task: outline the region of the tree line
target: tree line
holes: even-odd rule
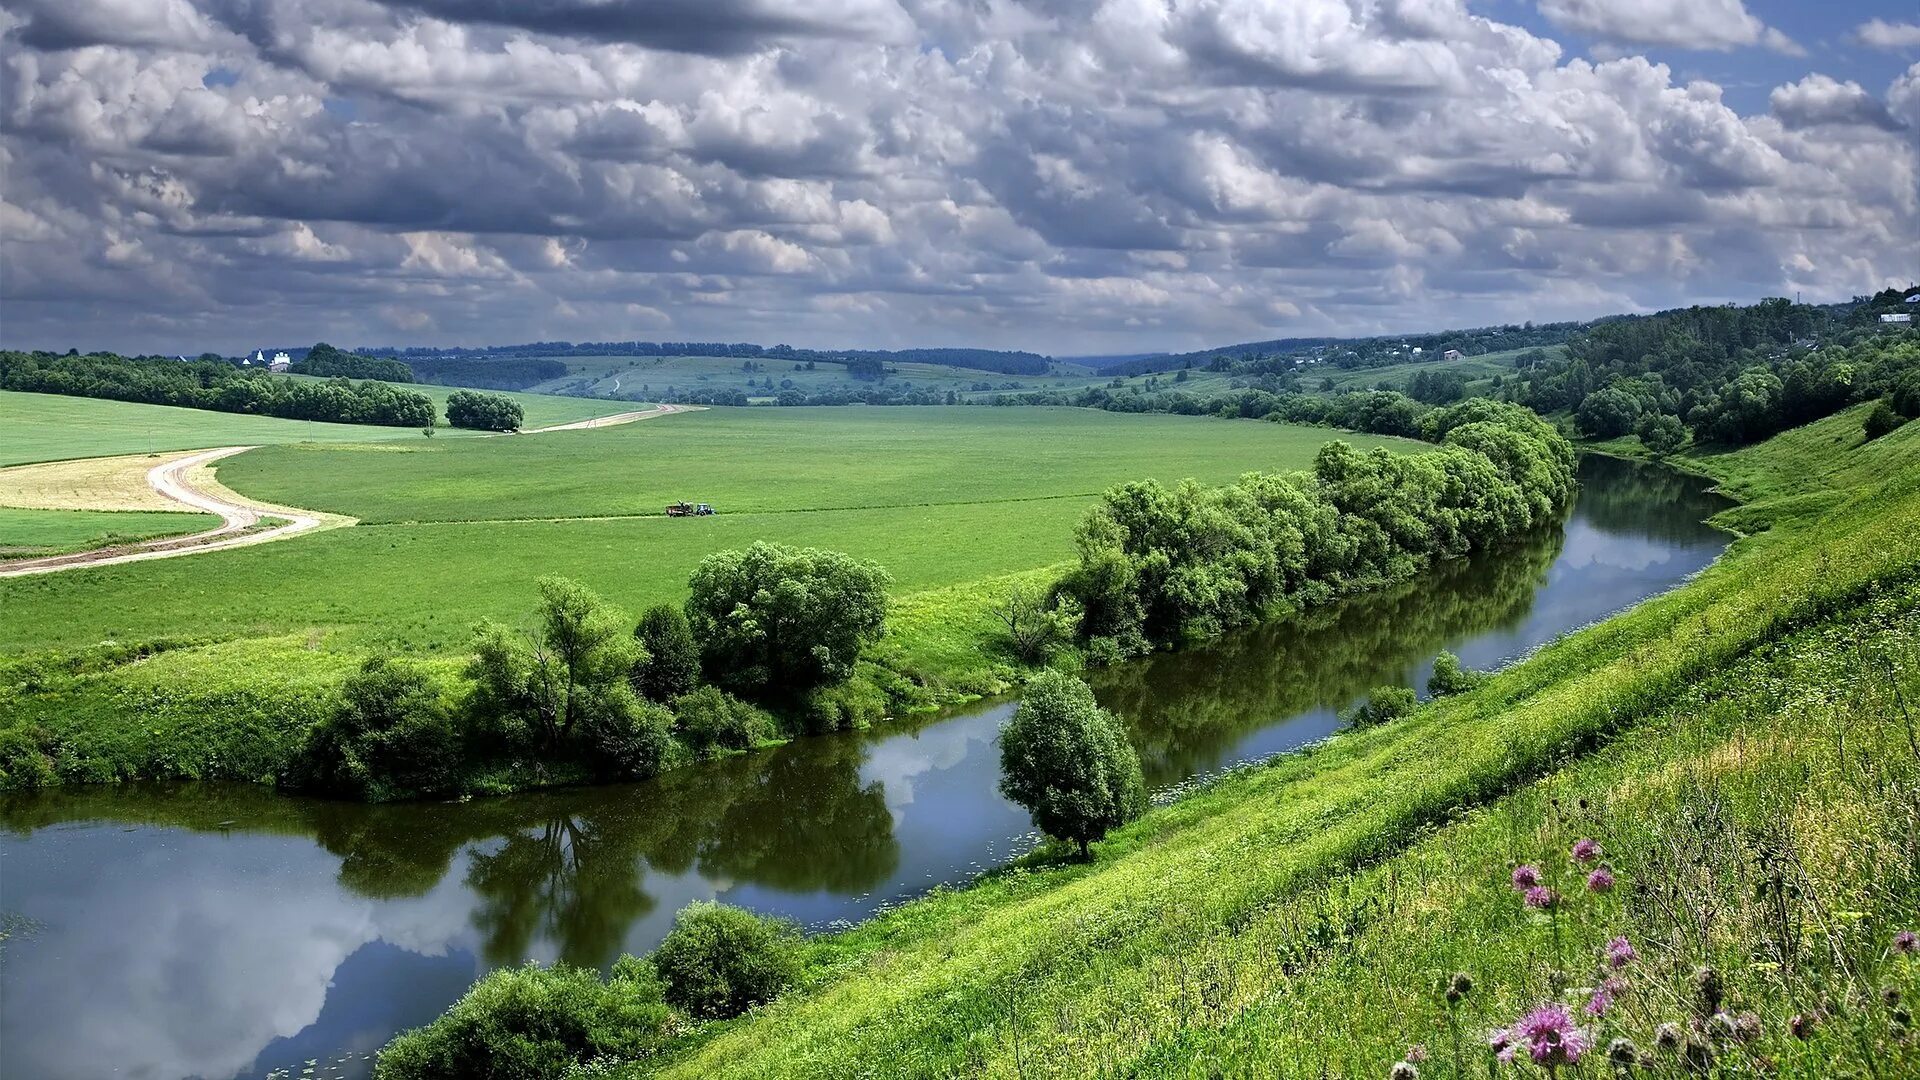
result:
[[[354,382],[344,377],[313,381],[279,378],[259,369],[242,369],[224,361],[133,359],[107,354],[83,356],[42,353],[0,352],[0,389],[106,399],[304,420],[430,429],[436,423],[436,405],[427,395],[379,382]]]

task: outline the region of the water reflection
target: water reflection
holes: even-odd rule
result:
[[[429,1020],[486,969],[531,958],[604,966],[622,951],[645,952],[664,935],[673,912],[691,899],[720,898],[816,924],[868,916],[881,904],[1003,861],[1028,841],[1026,815],[997,796],[994,735],[1011,705],[998,703],[877,733],[824,738],[677,771],[650,783],[462,803],[375,807],[278,797],[254,787],[205,786],[67,790],[0,800],[0,927],[18,915],[27,927],[0,946],[0,1074],[38,1077],[258,1075],[318,1058],[363,1076],[370,1051],[399,1029]],[[1673,585],[1714,558],[1725,539],[1699,522],[1722,505],[1687,477],[1591,458],[1582,465],[1583,493],[1566,527],[1374,597],[1095,675],[1099,697],[1128,721],[1156,786],[1302,744],[1333,729],[1335,712],[1380,683],[1422,684],[1431,655],[1447,647],[1478,668],[1498,665],[1564,632]]]

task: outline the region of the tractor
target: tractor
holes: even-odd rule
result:
[[[715,512],[711,505],[704,503],[695,504],[683,501],[668,506],[665,513],[669,517],[685,517],[712,516]]]

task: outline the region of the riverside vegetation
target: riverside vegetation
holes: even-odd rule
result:
[[[1746,534],[1723,560],[1686,587],[1553,644],[1522,663],[1390,720],[1210,782],[1112,832],[1094,863],[1058,862],[1047,850],[958,890],[941,890],[856,928],[799,942],[787,990],[736,1019],[703,1021],[667,1006],[618,1029],[619,1045],[549,1039],[553,1064],[615,1074],[687,1076],[1040,1075],[1651,1075],[1905,1075],[1918,1067],[1909,1003],[1920,986],[1914,927],[1920,920],[1916,700],[1920,677],[1920,432],[1913,424],[1866,441],[1858,407],[1740,452],[1689,459],[1747,502],[1723,517]],[[507,980],[592,984],[594,993],[656,999],[657,961],[625,961],[608,983],[567,969],[525,970],[484,979],[468,1002],[499,996]],[[445,1076],[403,1046],[485,1045],[524,1029],[442,1021],[398,1041],[379,1066],[385,1077]],[[516,1016],[554,995],[520,987]]]

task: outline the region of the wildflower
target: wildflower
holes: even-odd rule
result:
[[[1470,993],[1473,987],[1473,982],[1470,976],[1464,972],[1457,972],[1452,977],[1445,993],[1448,1004],[1456,1004]]]
[[[1548,1004],[1536,1008],[1521,1018],[1511,1030],[1512,1042],[1523,1049],[1536,1064],[1551,1067],[1576,1063],[1591,1045],[1591,1036],[1586,1030],[1578,1027],[1570,1013],[1559,1004]]]
[[[1583,838],[1575,843],[1572,847],[1571,852],[1573,859],[1580,862],[1590,862],[1599,857],[1601,850],[1597,842],[1589,838]]]
[[[1892,942],[1892,948],[1894,952],[1911,955],[1920,950],[1920,938],[1913,930],[1902,930],[1895,935]]]
[[[1608,1061],[1618,1067],[1630,1067],[1639,1063],[1640,1052],[1636,1044],[1626,1037],[1617,1037],[1610,1042],[1608,1049]]]
[[[1611,1007],[1613,995],[1606,986],[1602,986],[1592,991],[1583,1009],[1588,1015],[1596,1018],[1603,1017]]]
[[[1494,1052],[1498,1060],[1503,1063],[1512,1062],[1517,1048],[1511,1031],[1503,1028],[1492,1030],[1488,1036],[1489,1049]]]
[[[1590,892],[1599,893],[1611,892],[1616,882],[1615,877],[1609,867],[1602,865],[1590,872],[1586,879],[1586,887]]]
[[[1796,1013],[1789,1021],[1789,1030],[1794,1038],[1803,1041],[1811,1037],[1813,1030],[1817,1025],[1816,1017],[1803,1013]]]
[[[1428,1057],[1428,1050],[1424,1044],[1415,1044],[1410,1046],[1404,1056],[1404,1060],[1416,1064],[1425,1062]]]
[[[1637,958],[1637,952],[1625,936],[1616,936],[1609,941],[1605,947],[1606,960],[1610,967],[1617,970],[1624,967]]]
[[[1757,1038],[1761,1032],[1761,1021],[1757,1013],[1750,1011],[1743,1011],[1734,1018],[1735,1036],[1739,1042],[1749,1042]]]
[[[1419,1072],[1416,1066],[1410,1062],[1403,1060],[1392,1065],[1387,1075],[1390,1080],[1418,1080]]]
[[[1536,885],[1526,890],[1524,900],[1526,906],[1538,909],[1549,909],[1557,903],[1559,896],[1550,888],[1543,885]]]
[[[1671,1052],[1679,1048],[1683,1040],[1682,1032],[1678,1024],[1671,1022],[1664,1022],[1656,1028],[1655,1041],[1656,1047],[1664,1051]]]
[[[1540,885],[1540,872],[1538,868],[1530,864],[1523,864],[1514,868],[1511,874],[1511,880],[1513,888],[1518,891],[1525,891]]]

